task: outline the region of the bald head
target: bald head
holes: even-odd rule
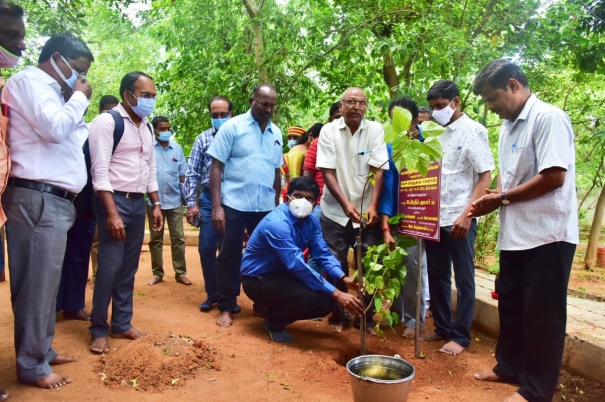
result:
[[[349,128],[352,134],[356,132],[361,122],[365,117],[367,105],[367,98],[363,89],[355,87],[346,90],[342,96],[340,110],[344,119],[345,123]]]
[[[260,123],[263,131],[264,127],[271,118],[276,107],[277,98],[277,94],[274,86],[268,83],[264,83],[254,88],[252,96],[249,100],[251,108],[251,113],[255,120]]]

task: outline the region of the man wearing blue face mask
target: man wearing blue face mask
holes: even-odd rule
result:
[[[216,257],[218,246],[218,233],[211,223],[212,205],[209,184],[209,176],[212,158],[207,152],[214,138],[222,124],[229,120],[232,116],[233,105],[229,99],[223,96],[218,96],[211,99],[208,105],[211,118],[212,127],[198,135],[191,150],[186,173],[185,190],[185,195],[188,209],[187,214],[187,221],[191,224],[200,228],[198,248],[204,279],[206,294],[206,299],[199,307],[202,312],[209,312],[219,299],[216,272],[217,268]],[[195,205],[198,186],[203,186],[199,200],[199,208]],[[239,283],[234,283],[235,291],[239,290]]]
[[[161,210],[170,234],[172,260],[176,281],[185,285],[193,284],[186,276],[185,241],[183,226],[183,217],[181,185],[185,180],[185,173],[187,164],[181,146],[171,139],[172,135],[169,120],[163,116],[156,116],[152,121],[154,133],[154,153],[156,158],[159,193],[159,197],[162,203]],[[159,232],[151,231],[149,245],[151,255],[153,278],[146,283],[151,286],[163,281],[164,272],[162,253],[164,232],[163,228]],[[150,227],[153,221],[153,209],[149,202],[147,209]]]
[[[288,201],[278,206],[261,221],[254,231],[248,243],[241,265],[242,282],[245,294],[255,303],[255,308],[266,318],[262,326],[264,332],[275,342],[292,343],[293,339],[285,330],[286,326],[300,320],[323,317],[329,314],[337,303],[354,315],[364,314],[364,305],[356,296],[339,290],[314,270],[305,262],[302,251],[308,247],[317,265],[335,282],[339,282],[348,288],[356,289],[356,285],[342,270],[340,262],[333,256],[323,237],[319,220],[312,212],[315,203],[319,195],[319,187],[313,179],[306,177],[298,177],[291,181],[288,190]]]
[[[18,381],[43,388],[58,388],[71,382],[70,378],[54,372],[50,365],[71,362],[74,358],[58,355],[51,346],[55,331],[55,306],[60,280],[68,233],[75,220],[73,201],[87,181],[85,161],[79,138],[88,134],[83,117],[93,90],[84,77],[95,59],[86,44],[70,33],[60,33],[52,36],[44,45],[40,54],[37,67],[29,66],[9,79],[2,92],[2,100],[10,109],[10,120],[8,124],[7,146],[10,150],[12,166],[2,201],[8,219],[6,224],[12,305],[14,316],[14,332]]]

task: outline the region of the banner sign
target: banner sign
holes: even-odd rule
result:
[[[432,162],[429,166],[429,170],[426,177],[422,177],[418,171],[409,172],[406,168],[400,173],[399,211],[403,216],[398,228],[398,232],[407,235],[428,240],[439,241],[440,227],[439,219],[440,211],[441,169],[441,162]]]

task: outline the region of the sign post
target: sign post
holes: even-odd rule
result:
[[[422,240],[440,241],[440,229],[439,221],[440,203],[441,176],[441,162],[431,162],[426,178],[417,171],[410,171],[403,169],[400,175],[399,211],[403,216],[397,232],[418,238],[417,275],[415,337],[415,354],[417,358],[421,357],[419,340],[420,334],[420,314],[423,248]]]

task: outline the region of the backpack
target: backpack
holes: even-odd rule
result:
[[[93,209],[93,200],[95,196],[95,192],[92,184],[90,151],[88,138],[82,148],[84,154],[87,176],[87,180],[86,184],[77,196],[73,203],[76,210],[76,214],[78,219],[91,221],[96,219]],[[114,142],[113,140],[112,156],[115,151],[124,133],[124,119],[117,110],[108,110],[105,112],[112,115],[115,124],[113,136]],[[146,124],[153,136],[153,132],[149,123]]]

